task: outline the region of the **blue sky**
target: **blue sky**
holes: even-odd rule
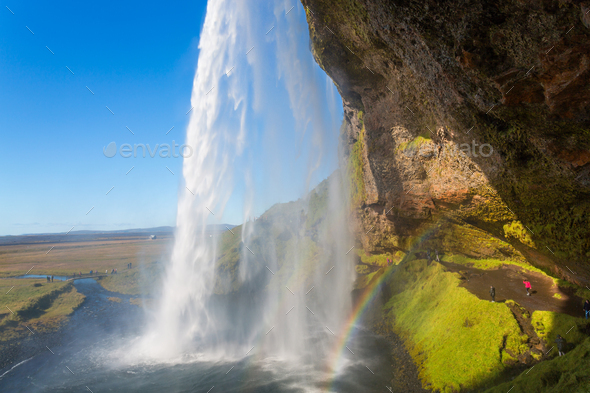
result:
[[[182,157],[124,158],[118,154],[112,158],[104,157],[103,148],[114,141],[119,149],[122,144],[149,144],[152,149],[161,144],[184,143],[194,77],[199,53],[199,37],[205,17],[207,2],[184,2],[172,6],[157,2],[103,2],[97,3],[58,1],[57,2],[7,3],[0,10],[0,164],[0,235],[49,232],[66,232],[74,225],[76,230],[92,229],[103,230],[175,225],[178,193],[182,186]],[[313,135],[276,131],[276,146],[289,146],[289,154],[267,150],[263,147],[272,120],[260,113],[249,117],[252,138],[237,166],[248,165],[253,169],[255,194],[260,196],[253,205],[256,216],[276,202],[296,199],[305,192],[305,180],[309,172],[306,150]],[[237,224],[243,220],[244,181],[237,179],[233,193],[223,215],[215,220]],[[328,152],[311,180],[312,186],[333,171],[336,166],[336,137],[321,148]],[[283,92],[268,98],[268,103],[274,105],[273,112],[288,120],[290,103]],[[309,39],[301,4],[293,1],[296,8],[293,13],[302,42],[307,46]],[[266,155],[273,156],[280,171],[273,177],[285,180],[277,184],[266,181],[265,168],[270,162]],[[330,108],[338,108],[338,113],[322,114],[331,118],[330,128],[341,118],[340,98],[336,97]],[[315,66],[314,74],[319,84],[324,83],[326,76]],[[312,59],[308,51],[296,56]],[[334,87],[326,87],[329,96]]]

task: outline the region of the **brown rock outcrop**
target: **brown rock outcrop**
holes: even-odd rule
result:
[[[449,217],[476,225],[496,237],[504,236],[496,229],[516,218],[530,229],[537,248],[536,253],[554,262],[562,277],[585,284],[590,277],[590,162],[590,55],[589,2],[538,2],[503,0],[497,2],[471,1],[301,0],[307,11],[313,53],[319,64],[334,80],[343,98],[346,124],[343,128],[342,142],[346,155],[343,164],[360,163],[362,176],[350,179],[358,191],[354,215],[360,242],[367,252],[401,249],[408,250],[425,227]],[[584,267],[574,277],[561,265],[566,259]]]

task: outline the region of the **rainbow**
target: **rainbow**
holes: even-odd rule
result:
[[[348,318],[345,322],[341,334],[334,345],[334,349],[328,357],[327,364],[327,371],[331,376],[328,383],[328,387],[327,391],[333,391],[333,385],[336,379],[337,372],[342,365],[343,353],[347,351],[353,352],[347,347],[354,338],[358,322],[364,315],[373,299],[380,293],[382,286],[395,271],[393,266],[388,268],[372,283],[366,288],[356,302]],[[438,225],[434,224],[425,229],[422,235],[418,236],[412,244],[407,253],[408,256],[417,250],[422,242],[438,229]],[[276,306],[273,314],[278,316],[280,311],[284,311],[285,305],[288,298],[285,292],[282,292]],[[300,268],[294,271],[288,282],[289,287],[294,289],[300,286],[297,282],[300,278],[297,273]],[[264,356],[260,353],[254,353],[247,361],[248,365]],[[254,341],[253,345],[257,347],[259,343],[263,341],[265,337],[262,333]],[[250,368],[247,366],[244,372]]]
[[[394,270],[391,266],[372,284],[366,288],[356,303],[349,317],[344,324],[343,334],[340,336],[335,345],[335,349],[332,355],[328,359],[328,370],[333,374],[332,381],[333,382],[336,372],[340,367],[342,362],[343,354],[345,350],[352,352],[347,346],[354,337],[355,327],[357,326],[357,322],[362,318],[370,303],[377,295],[379,293],[383,283],[384,283]]]
[[[328,391],[332,391],[333,386],[337,372],[342,365],[343,353],[346,351],[353,352],[347,347],[354,337],[355,329],[359,320],[361,320],[369,305],[380,291],[384,282],[392,275],[395,270],[393,266],[388,268],[376,281],[368,286],[357,301],[349,317],[346,321],[344,326],[343,333],[336,342],[333,353],[328,359],[328,372],[332,374]],[[408,251],[407,256],[416,251],[419,245],[438,229],[438,225],[432,225],[425,229],[424,233],[415,240]]]

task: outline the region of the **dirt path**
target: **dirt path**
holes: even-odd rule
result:
[[[505,265],[501,268],[496,270],[483,270],[447,262],[440,262],[451,271],[460,273],[464,280],[461,285],[481,299],[491,301],[489,293],[490,285],[494,285],[496,292],[496,302],[504,302],[509,299],[515,301],[531,313],[537,310],[561,312],[576,317],[584,316],[582,309],[583,303],[582,299],[555,286],[552,279],[539,273],[529,272],[515,265]],[[523,282],[525,278],[531,282],[532,290],[532,295],[528,297]],[[553,296],[558,293],[560,298]]]

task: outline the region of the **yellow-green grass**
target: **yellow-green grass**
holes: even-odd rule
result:
[[[3,307],[0,311],[0,342],[30,334],[26,326],[32,329],[45,331],[57,328],[83,301],[85,297],[77,292],[71,281],[47,283],[44,279],[0,279],[0,292],[2,296]]]
[[[389,259],[394,263],[392,264],[397,264],[404,258],[405,254],[401,251],[397,251],[394,253],[387,253],[381,254],[367,255],[363,249],[357,249],[356,252],[360,258],[362,263],[368,265],[383,267],[387,266],[387,259]]]
[[[356,280],[353,288],[356,289],[362,289],[370,285],[376,281],[374,280],[378,278],[384,273],[385,269],[386,268],[382,268],[374,272],[364,275],[362,275],[358,276]]]
[[[410,149],[415,150],[420,148],[424,145],[431,142],[431,140],[428,136],[424,136],[420,135],[410,141],[407,141],[402,143],[397,147],[395,151],[396,153],[405,151],[406,150]]]
[[[104,288],[112,292],[130,295],[155,296],[163,273],[163,265],[157,262],[149,263],[138,263],[131,269],[123,269],[118,271],[118,274],[110,274],[105,277],[98,278],[98,281]]]
[[[164,258],[171,245],[171,238],[153,240],[145,239],[124,240],[126,239],[90,241],[0,246],[0,277],[16,276],[24,274],[34,266],[30,274],[70,275],[77,272],[87,273],[91,270],[97,270],[103,274],[106,270],[111,271],[114,267],[120,271],[126,268],[127,263],[131,262],[134,266],[143,261],[150,261]]]
[[[558,356],[552,359],[535,365],[534,368],[526,370],[513,380],[494,387],[486,391],[486,393],[505,393],[509,391],[512,393],[536,393],[540,392],[549,393],[587,393],[590,389],[590,338],[586,338],[572,350],[561,357]]]
[[[552,279],[557,285],[557,279],[554,278],[548,275],[543,271],[529,264],[514,260],[483,259],[476,259],[470,258],[460,255],[451,255],[453,254],[443,256],[442,261],[472,266],[479,269],[486,270],[492,270],[497,269],[505,265],[512,265],[517,266],[527,271],[539,273]]]
[[[518,240],[522,243],[532,248],[537,248],[529,232],[520,221],[512,221],[512,222],[503,226],[503,229],[506,237],[508,238],[512,237]]]
[[[558,334],[565,338],[568,343],[577,344],[581,343],[587,336],[580,332],[579,328],[586,325],[587,321],[581,317],[573,317],[569,315],[550,311],[534,311],[531,320],[533,327],[540,338],[544,341],[548,349],[555,345],[555,340]],[[547,355],[553,356],[558,353],[554,350]]]
[[[404,339],[406,346],[419,368],[421,379],[426,387],[444,392],[454,392],[465,389],[470,390],[480,388],[483,381],[493,380],[499,377],[513,359],[528,349],[526,342],[528,337],[522,334],[519,327],[510,310],[505,304],[482,301],[465,289],[459,286],[460,281],[456,274],[446,271],[443,266],[433,261],[429,266],[425,260],[415,260],[397,266],[388,281],[390,288],[396,292],[385,306],[386,318],[396,332]]]
[[[363,175],[364,175],[364,161],[363,157],[365,146],[364,141],[365,127],[363,125],[359,133],[357,141],[353,144],[350,153],[347,170],[348,174],[350,194],[353,206],[359,206],[366,198],[366,192]]]
[[[121,298],[117,297],[108,297],[108,300],[112,302],[119,303],[121,303]]]

